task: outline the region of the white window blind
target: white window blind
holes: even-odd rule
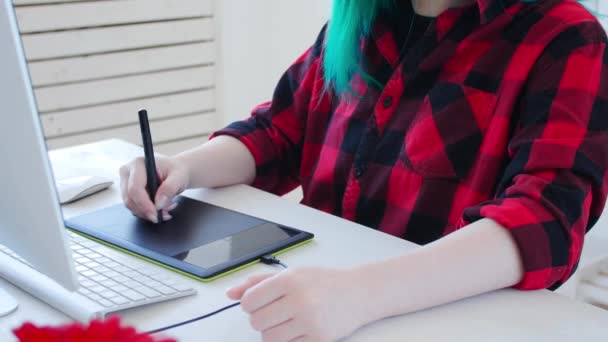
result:
[[[58,148],[110,138],[119,138],[139,144],[141,140],[136,112],[142,108],[148,108],[152,132],[158,152],[170,154],[204,142],[209,134],[221,124],[216,111],[215,84],[216,46],[215,42],[213,0],[13,0],[16,11],[47,143],[50,148]]]

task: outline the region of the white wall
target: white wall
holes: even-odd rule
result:
[[[605,28],[608,29],[608,1],[604,0],[596,0],[596,10],[600,13],[606,15],[606,16],[601,17],[600,20],[604,25]]]
[[[283,71],[308,47],[312,44],[323,23],[328,20],[332,0],[215,0],[216,8],[218,39],[220,51],[218,73],[218,111],[223,114],[223,119],[225,124],[247,117],[253,106],[270,99],[275,85]],[[590,0],[589,7],[598,9],[603,13],[608,13],[608,0]],[[603,23],[608,23],[604,18]]]
[[[218,36],[220,53],[217,80],[219,93],[218,102],[225,124],[247,117],[254,106],[270,99],[274,88],[281,75],[292,62],[313,43],[322,26],[327,20],[330,12],[331,0],[216,0],[216,9]]]

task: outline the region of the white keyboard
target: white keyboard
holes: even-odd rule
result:
[[[103,312],[107,313],[194,294],[195,290],[191,286],[162,270],[137,264],[131,264],[125,259],[118,260],[102,254],[105,247],[98,243],[68,231],[76,269],[80,286],[77,292],[105,308]],[[14,258],[31,267],[26,261],[6,247],[0,245],[0,251]]]

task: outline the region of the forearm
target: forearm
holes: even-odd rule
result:
[[[251,184],[256,176],[255,162],[253,157],[245,145],[238,140],[229,136],[219,136],[196,148],[181,153],[174,157],[178,161],[185,164],[189,171],[189,181],[188,188],[196,188],[205,187],[209,188],[225,186],[237,184]]]
[[[364,321],[368,322],[391,316],[417,311],[490,291],[515,285],[522,279],[523,271],[518,249],[509,232],[492,220],[482,219],[431,244],[421,247],[410,253],[399,257],[363,266],[352,272],[360,283],[363,291],[362,296],[372,299],[363,303]]]

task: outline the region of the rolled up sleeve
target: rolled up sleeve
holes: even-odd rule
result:
[[[532,71],[524,89],[519,108],[518,119],[508,146],[508,163],[494,199],[463,211],[465,222],[472,222],[484,217],[492,219],[510,231],[518,247],[525,272],[523,280],[515,287],[521,289],[555,289],[568,279],[577,267],[586,233],[597,221],[604,208],[607,191],[605,178],[608,165],[608,58],[605,33],[597,23],[579,23],[557,36],[540,58]]]
[[[282,76],[276,87],[271,101],[260,105],[254,108],[250,117],[242,121],[235,122],[223,129],[214,133],[210,139],[222,135],[231,136],[241,141],[249,150],[253,156],[256,164],[256,175],[253,186],[280,195],[285,194],[299,185],[299,169],[301,162],[304,136],[309,108],[316,103],[315,94],[322,94],[324,83],[319,77],[321,58],[326,26],[321,31],[314,45],[295,61]]]

